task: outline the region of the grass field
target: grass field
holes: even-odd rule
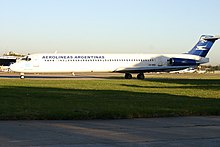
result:
[[[173,74],[160,74],[158,75],[146,75],[146,80],[138,80],[136,79],[128,80],[118,77],[103,79],[88,80],[62,79],[57,80],[49,79],[26,79],[22,80],[18,79],[0,79],[0,120],[31,119],[106,119],[129,118],[157,117],[174,116],[216,115],[220,115],[220,76],[213,74],[181,74],[177,75]]]

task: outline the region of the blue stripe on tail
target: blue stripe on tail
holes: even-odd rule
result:
[[[208,53],[214,43],[218,38],[219,40],[219,37],[217,37],[210,35],[202,35],[200,38],[199,42],[192,48],[193,49],[189,51],[188,54],[196,55],[198,56],[205,57]]]

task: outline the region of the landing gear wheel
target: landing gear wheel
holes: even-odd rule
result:
[[[143,73],[139,73],[137,76],[137,79],[142,79],[142,81],[145,77]]]
[[[125,73],[125,79],[132,79],[132,75],[129,73]]]
[[[24,73],[20,73],[20,79],[24,79],[25,78]]]

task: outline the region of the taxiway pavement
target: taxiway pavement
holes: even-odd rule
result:
[[[58,147],[80,146],[95,147],[99,146],[101,147],[105,146],[109,147],[114,146],[176,146],[205,146],[220,146],[220,116],[210,116],[208,117],[181,117],[159,118],[133,119],[109,120],[60,120],[26,121],[0,121],[0,146],[4,147],[9,146],[35,146]]]

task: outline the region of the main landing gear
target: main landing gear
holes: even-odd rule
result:
[[[143,73],[139,73],[137,76],[137,79],[139,79],[143,80],[145,77]]]
[[[144,73],[140,73],[137,75],[137,79],[139,79],[143,80],[145,78]],[[132,79],[132,75],[129,73],[125,73],[125,79]]]
[[[125,79],[132,79],[132,75],[129,73],[125,73]]]

